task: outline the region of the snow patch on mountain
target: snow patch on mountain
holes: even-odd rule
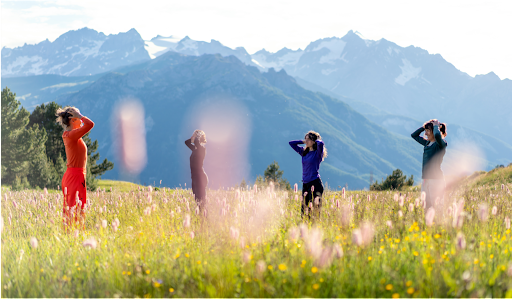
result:
[[[336,60],[340,59],[341,55],[342,54],[346,44],[346,42],[340,39],[335,38],[330,40],[321,42],[316,48],[311,51],[317,51],[326,48],[329,50],[329,54],[325,55],[320,58],[319,63],[324,64],[324,63],[335,64]]]
[[[47,61],[43,60],[43,58],[37,55],[35,55],[30,57],[26,56],[21,56],[17,57],[15,61],[7,65],[7,67],[2,70],[2,75],[13,75],[17,73],[17,69],[23,68],[26,64],[31,63],[31,69],[26,72],[32,75],[37,75],[42,74],[41,67],[46,64]]]
[[[337,69],[324,69],[321,71],[323,75],[327,76],[333,72],[337,71],[339,69],[335,68]]]
[[[405,59],[402,59],[403,66],[400,66],[402,72],[399,76],[395,78],[395,82],[403,86],[410,80],[414,78],[419,77],[418,76],[422,69],[421,67],[416,68],[411,64],[409,60]]]
[[[273,68],[277,71],[281,70],[287,66],[292,66],[297,64],[303,53],[302,50],[293,51],[288,49],[284,49],[274,53],[270,53],[263,50],[251,55],[252,58],[258,62],[258,65],[266,69]]]

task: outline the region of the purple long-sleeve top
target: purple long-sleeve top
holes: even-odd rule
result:
[[[289,142],[290,146],[302,157],[302,166],[303,172],[302,179],[303,183],[308,183],[320,177],[319,172],[320,163],[322,162],[324,142],[320,140],[315,141],[317,145],[317,149],[313,151],[309,151],[306,155],[303,155],[304,151],[303,147],[298,146],[298,144],[303,144],[303,140],[294,140]]]

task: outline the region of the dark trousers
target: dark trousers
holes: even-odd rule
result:
[[[208,179],[207,174],[203,172],[192,173],[192,189],[197,204],[200,205],[202,204],[206,197],[206,188],[208,183]]]
[[[303,183],[302,194],[304,197],[304,193],[308,192],[307,193],[303,200],[301,209],[302,217],[303,217],[305,213],[305,209],[308,207],[310,202],[313,202],[314,209],[320,209],[322,200],[321,198],[324,190],[322,182],[320,178],[318,178],[308,183]],[[315,207],[314,199],[319,196],[319,205]],[[311,189],[313,185],[314,186],[314,190],[312,193]],[[311,212],[308,213],[310,219]]]

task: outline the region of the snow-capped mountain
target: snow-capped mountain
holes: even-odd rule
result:
[[[507,141],[512,139],[512,118],[509,113],[512,109],[512,80],[507,79],[501,80],[493,73],[472,77],[460,71],[438,54],[429,54],[426,50],[411,46],[404,48],[384,39],[376,41],[363,39],[357,32],[349,31],[343,38],[334,37],[322,39],[312,42],[302,51],[292,51],[285,48],[274,54],[263,50],[253,54],[253,59],[263,66],[284,69],[289,74],[315,84],[333,93],[372,105],[390,114],[403,116],[425,121],[432,118],[437,118],[448,123],[456,123]]]
[[[239,47],[232,49],[223,45],[218,41],[212,39],[211,42],[197,41],[191,39],[187,36],[182,39],[180,39],[174,36],[166,37],[158,36],[146,42],[145,47],[152,59],[168,51],[176,52],[182,54],[193,56],[199,56],[205,54],[219,54],[225,57],[232,55],[236,57],[241,61],[248,65],[255,66],[261,69],[265,69],[252,61],[252,58],[243,47]]]
[[[75,76],[92,75],[105,72],[119,67],[151,59],[144,47],[144,41],[136,30],[132,29],[127,32],[114,35],[106,35],[91,29],[84,28],[76,31],[70,31],[62,35],[53,42],[46,40],[35,45],[26,45],[12,49],[4,47],[1,52],[2,66],[1,73],[2,77],[16,77],[47,74],[54,74],[68,76]]]

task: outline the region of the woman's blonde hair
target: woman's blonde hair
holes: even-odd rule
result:
[[[322,140],[321,136],[318,132],[312,131],[308,131],[310,132],[306,133],[305,137],[307,137],[311,140],[314,141],[318,140]],[[322,162],[327,156],[327,150],[325,145],[324,143],[322,157]],[[303,153],[303,157],[304,156],[309,152],[309,148],[306,148]],[[313,146],[313,150],[317,150],[317,146],[316,141]]]
[[[73,109],[79,111],[76,107],[66,106],[68,107],[60,108],[58,109],[56,113],[57,118],[56,121],[58,123],[65,129],[70,125],[70,121],[73,115],[69,112]]]
[[[201,130],[195,130],[194,133],[198,138],[199,136],[199,142],[201,143],[205,143],[207,142],[205,132]]]

